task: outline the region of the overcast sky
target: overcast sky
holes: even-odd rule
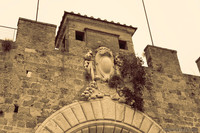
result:
[[[183,74],[184,73],[195,75],[200,75],[197,66],[195,62],[200,56],[200,0],[144,0],[145,4],[153,37],[154,45],[157,46],[170,49],[177,50],[180,63]],[[138,28],[132,39],[134,44],[135,53],[141,57],[144,49],[148,44],[152,44],[150,38],[146,21],[144,11],[142,4],[142,0],[40,0],[38,21],[50,23],[59,26],[63,15],[65,11],[79,13],[97,18],[106,19],[109,21],[119,22],[123,24],[131,25]],[[0,25],[2,25],[17,28],[18,17],[21,17],[34,20],[36,19],[37,0],[0,0]],[[8,29],[0,28],[0,39],[9,38],[13,39],[13,30]]]

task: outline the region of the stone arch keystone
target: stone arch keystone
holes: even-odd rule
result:
[[[73,103],[64,107],[53,114],[49,117],[40,125],[36,131],[36,133],[166,133],[158,124],[156,124],[153,120],[143,113],[137,110],[135,110],[124,104],[119,103],[114,101],[109,97],[105,97],[105,98],[87,101],[82,101]]]

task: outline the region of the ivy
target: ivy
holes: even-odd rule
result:
[[[123,79],[127,79],[128,81],[132,83],[132,90],[129,88],[125,87],[122,91],[122,92],[126,98],[127,104],[131,105],[132,107],[137,109],[141,111],[145,111],[143,109],[143,104],[144,104],[142,96],[142,92],[145,85],[146,78],[145,77],[146,74],[145,73],[144,67],[142,66],[143,62],[141,58],[135,56],[134,54],[124,55],[121,54],[119,58],[123,61],[122,65],[120,68],[121,75]]]
[[[126,101],[126,104],[130,105],[132,107],[141,111],[144,111],[143,107],[144,101],[143,103],[142,92],[145,85],[146,78],[145,77],[146,74],[145,73],[144,67],[142,67],[143,62],[141,58],[137,57],[133,54],[120,54],[118,58],[122,61],[122,63],[119,68],[120,74],[121,72],[121,76],[118,75],[114,75],[110,80],[108,83],[110,87],[115,88],[116,88],[117,91],[119,95],[125,97]],[[132,87],[130,88],[128,88],[125,84],[127,83],[132,83]]]

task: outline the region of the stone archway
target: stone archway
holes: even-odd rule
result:
[[[165,133],[163,129],[150,118],[143,113],[133,109],[126,105],[114,101],[109,98],[111,97],[107,97],[95,100],[87,101],[76,102],[64,107],[53,114],[42,123],[36,131],[36,133]]]

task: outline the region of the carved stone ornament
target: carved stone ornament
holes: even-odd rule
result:
[[[108,81],[114,73],[114,60],[113,56],[112,51],[109,51],[111,50],[105,47],[101,47],[97,49],[97,53],[95,57],[95,61],[96,73],[103,81]]]
[[[87,86],[81,95],[81,99],[83,100],[87,100],[99,98],[103,98],[106,95],[113,95],[113,100],[117,100],[121,99],[115,89],[112,89],[108,87],[107,83],[114,74],[115,73],[119,73],[116,71],[118,71],[120,64],[121,60],[118,59],[119,64],[114,65],[114,59],[115,61],[113,54],[111,50],[105,47],[101,47],[97,49],[96,50],[94,55],[90,49],[88,52],[84,57],[85,60],[84,65],[85,69],[90,76],[91,78],[88,88]]]

